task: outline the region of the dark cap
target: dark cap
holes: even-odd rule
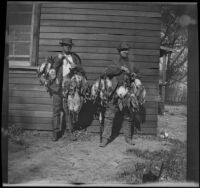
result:
[[[129,45],[125,42],[121,42],[123,43],[120,43],[117,49],[118,49],[118,51],[126,50],[130,49]]]
[[[59,41],[60,45],[75,45],[72,43],[72,39],[70,38],[65,38],[61,39],[60,43]]]

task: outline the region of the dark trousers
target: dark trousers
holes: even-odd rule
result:
[[[73,126],[72,122],[70,118],[70,114],[67,106],[67,102],[66,98],[64,98],[63,103],[64,115],[67,129],[71,132],[72,130],[73,132]]]
[[[102,137],[108,139],[110,139],[112,134],[113,128],[113,122],[115,118],[116,114],[121,116],[124,119],[122,120],[127,120],[127,123],[123,123],[123,121],[121,122],[123,126],[123,131],[125,138],[131,138],[132,134],[131,135],[132,120],[131,115],[128,109],[124,109],[121,113],[121,111],[119,111],[118,107],[111,102],[110,102],[106,108],[104,122],[104,129]]]
[[[52,129],[55,131],[57,131],[61,130],[62,126],[62,122],[65,122],[66,124],[65,128],[66,127],[70,130],[74,129],[73,128],[71,123],[69,114],[67,106],[66,99],[63,100],[63,97],[59,94],[53,94],[53,125]],[[63,117],[62,115],[63,113]]]

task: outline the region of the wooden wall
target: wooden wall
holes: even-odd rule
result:
[[[75,45],[72,50],[77,52],[81,58],[83,66],[90,81],[94,81],[105,69],[105,67],[111,64],[113,59],[118,57],[117,47],[121,41],[126,41],[133,47],[130,51],[130,57],[135,67],[139,69],[142,75],[142,80],[147,90],[147,101],[145,105],[146,109],[146,122],[142,125],[142,129],[141,133],[156,134],[157,122],[158,83],[160,36],[160,7],[149,3],[139,3],[99,2],[90,3],[84,2],[65,2],[55,3],[41,3],[40,29],[39,44],[39,64],[49,55],[56,55],[58,52],[50,52],[60,50],[59,39],[66,37],[72,37]],[[43,87],[39,85],[34,71],[22,71],[10,70],[9,77],[9,96],[10,102],[9,106],[10,122],[14,122],[28,129],[33,129],[48,130],[52,128],[50,127],[52,111],[51,100]],[[98,131],[96,122],[95,120],[89,129],[94,132]]]

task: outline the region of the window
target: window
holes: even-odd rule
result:
[[[8,26],[9,42],[9,65],[10,67],[15,66],[28,66],[32,65],[32,51],[34,48],[33,44],[35,44],[33,41],[33,36],[34,30],[33,26],[36,27],[38,26],[34,24],[35,14],[34,16],[35,10],[34,12],[35,7],[34,3],[21,3],[10,2],[7,6],[7,22]]]

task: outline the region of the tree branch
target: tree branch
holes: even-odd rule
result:
[[[183,48],[175,58],[172,62],[171,64],[173,65],[178,59],[182,54],[184,51],[186,47],[185,45]]]
[[[177,16],[173,17],[165,32],[165,34],[162,38],[160,42],[161,45],[162,43],[168,34],[168,32],[171,26],[175,21],[176,19],[176,17]]]
[[[170,84],[168,81],[167,85],[170,86],[168,85],[172,85],[176,82],[180,82],[185,76],[186,78],[187,73],[187,71],[183,76],[178,79],[173,79],[173,80]]]
[[[174,69],[178,69],[178,68],[182,67],[187,60],[188,59],[187,55],[186,55],[180,64],[178,64],[173,67]]]

